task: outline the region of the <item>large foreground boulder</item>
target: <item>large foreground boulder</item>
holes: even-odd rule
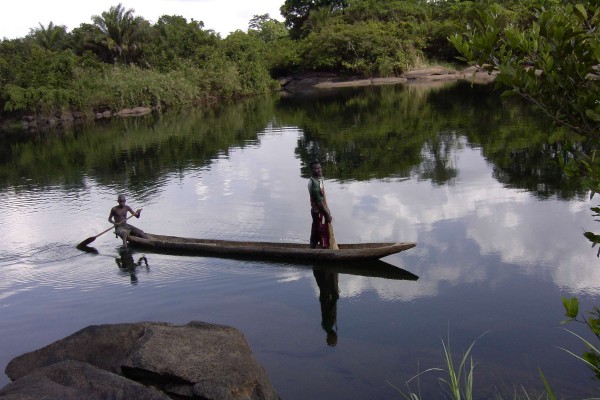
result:
[[[30,400],[47,399],[78,400],[82,399],[91,400],[103,400],[107,399],[118,400],[140,399],[155,400],[171,400],[168,396],[156,389],[150,388],[126,378],[95,367],[90,364],[78,361],[63,361],[36,370],[0,389],[0,398],[8,400]]]
[[[88,364],[102,371],[118,375],[161,390],[172,398],[189,398],[223,400],[241,400],[280,399],[271,385],[264,370],[254,358],[247,342],[239,331],[230,327],[199,322],[193,322],[182,326],[163,323],[145,323],[90,326],[68,337],[35,351],[20,356],[10,361],[5,372],[14,382],[6,386],[0,393],[0,398],[4,399],[7,387],[14,396],[15,389],[9,389],[25,378],[27,383],[19,387],[30,387],[32,380],[46,382],[44,387],[50,387],[42,369],[63,361],[72,360]],[[146,398],[129,395],[129,399]],[[59,392],[66,389],[59,384]],[[29,397],[9,397],[16,399]],[[110,396],[105,398],[121,398]]]

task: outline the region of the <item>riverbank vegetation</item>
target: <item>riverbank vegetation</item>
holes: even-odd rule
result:
[[[283,22],[265,14],[252,17],[246,31],[237,30],[224,38],[204,26],[204,22],[175,15],[164,15],[152,23],[120,3],[68,32],[63,25],[34,26],[26,37],[0,41],[0,112],[2,117],[28,115],[45,116],[73,111],[88,113],[141,106],[160,108],[197,102],[208,102],[271,92],[279,87],[276,78],[307,70],[335,72],[345,76],[397,76],[410,69],[428,62],[455,62],[458,51],[446,38],[467,32],[468,23],[477,13],[486,11],[497,5],[503,9],[503,19],[527,20],[530,6],[536,0],[517,2],[510,0],[499,2],[446,0],[433,2],[421,0],[284,0],[281,7]]]

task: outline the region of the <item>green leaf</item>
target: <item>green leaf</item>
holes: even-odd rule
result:
[[[548,399],[549,400],[555,400],[556,398],[553,392],[550,387],[548,382],[541,369],[538,366],[538,371],[539,373],[547,393]]]
[[[588,118],[592,119],[592,120],[600,122],[600,114],[596,113],[595,110],[590,109],[586,109],[586,111],[585,111]]]
[[[569,318],[574,319],[577,317],[579,310],[579,305],[578,298],[574,297],[575,298],[570,298],[568,299],[564,297],[562,297],[562,301],[566,312],[566,316]]]
[[[585,237],[590,241],[595,244],[600,243],[600,235],[594,234],[596,233],[591,232],[587,231],[589,232],[584,232],[584,237]]]
[[[584,5],[582,4],[576,4],[575,7],[578,12],[583,20],[587,20],[587,11]]]

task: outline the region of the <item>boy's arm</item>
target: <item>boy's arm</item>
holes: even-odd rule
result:
[[[128,204],[126,207],[125,217],[127,217],[127,214],[128,212],[132,214],[132,215],[136,215],[136,213]]]
[[[139,209],[136,211],[134,211],[130,206],[126,206],[128,207],[127,211],[128,211],[137,218],[140,218],[141,214],[141,209]]]

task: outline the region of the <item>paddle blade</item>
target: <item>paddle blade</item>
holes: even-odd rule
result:
[[[78,245],[77,248],[78,250],[83,251],[87,253],[95,254],[99,254],[97,249],[96,249],[93,247]]]
[[[89,237],[77,245],[77,247],[84,247],[93,242],[96,238],[95,236],[93,237]]]
[[[332,223],[331,222],[328,224],[329,236],[329,240],[330,246],[329,248],[334,250],[338,250],[339,248],[335,239]]]

